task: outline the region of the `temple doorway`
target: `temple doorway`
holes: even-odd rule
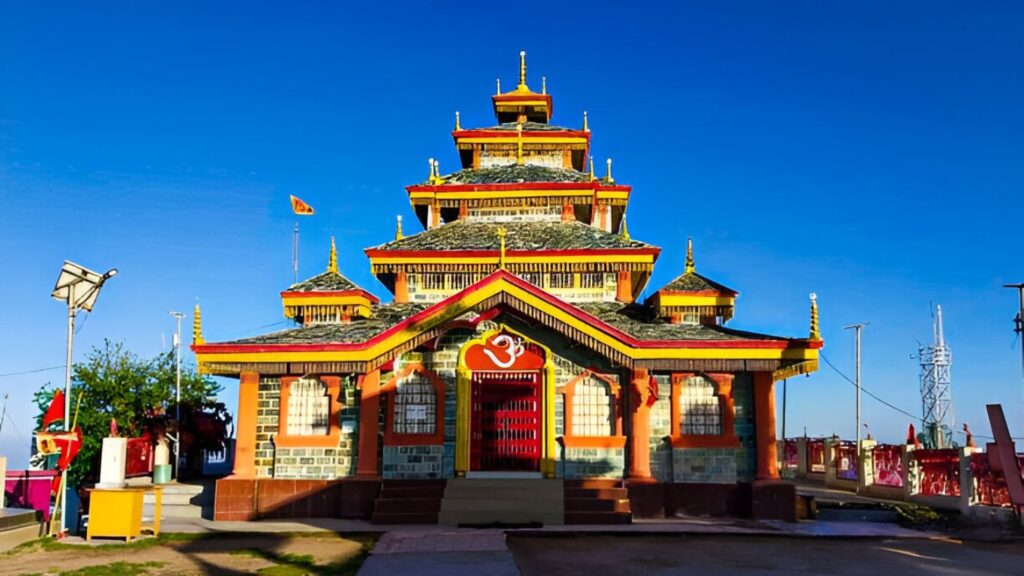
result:
[[[485,472],[539,472],[542,454],[542,386],[543,378],[541,370],[474,371],[471,382],[471,450],[470,470]]]

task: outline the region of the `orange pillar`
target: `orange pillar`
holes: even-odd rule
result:
[[[625,303],[631,303],[633,300],[632,290],[631,273],[629,270],[621,270],[617,273],[616,296],[616,300]]]
[[[755,425],[756,445],[757,479],[775,479],[779,478],[777,459],[774,382],[771,372],[754,372],[754,381]]]
[[[570,222],[575,221],[575,214],[574,207],[570,202],[566,202],[562,204],[561,219],[562,222]]]
[[[361,385],[359,435],[359,440],[356,475],[362,477],[378,477],[378,422],[380,402],[380,372],[378,368],[360,377]]]
[[[259,373],[250,371],[244,371],[240,373],[238,398],[239,404],[236,416],[237,422],[235,450],[232,477],[251,478],[255,476],[255,458],[258,409],[258,401]]]
[[[652,381],[646,369],[632,370],[629,392],[631,415],[629,438],[629,459],[627,473],[628,479],[635,481],[652,481],[652,475],[650,464],[649,444],[650,430],[650,407],[649,403],[656,392]]]
[[[395,273],[394,296],[395,303],[406,303],[409,301],[408,282],[408,277],[407,273],[403,271],[400,271]]]

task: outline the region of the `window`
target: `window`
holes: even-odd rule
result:
[[[573,288],[573,274],[569,273],[551,273],[549,276],[549,288]]]
[[[720,399],[716,395],[713,383],[703,376],[691,376],[684,381],[678,396],[680,420],[680,428],[679,433],[683,435],[722,435],[722,411]]]
[[[422,275],[422,289],[427,290],[444,290],[444,275],[436,273],[427,273]]]
[[[543,275],[539,273],[522,273],[521,276],[523,279],[535,286],[542,287],[543,285]]]
[[[287,411],[287,423],[286,434],[290,436],[318,436],[327,435],[329,431],[330,405],[330,398],[327,392],[327,386],[319,380],[302,378],[290,383]]]
[[[449,288],[456,290],[461,290],[467,288],[472,282],[474,278],[471,274],[449,274]]]
[[[436,430],[436,413],[437,399],[434,384],[421,374],[414,373],[398,382],[395,392],[393,408],[393,434],[434,434]]]
[[[603,288],[604,284],[604,273],[584,273],[580,275],[581,285],[582,288]]]
[[[589,377],[576,383],[572,401],[571,435],[576,436],[613,436],[615,429],[615,419],[609,385],[592,377]]]

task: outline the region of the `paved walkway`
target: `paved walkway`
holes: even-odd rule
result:
[[[462,530],[449,528],[449,531],[425,531],[413,530],[389,532],[380,539],[359,572],[359,576],[392,576],[400,574],[416,574],[420,576],[448,576],[458,574],[469,574],[485,576],[519,576],[520,572],[511,553],[507,548],[505,531],[499,530]]]

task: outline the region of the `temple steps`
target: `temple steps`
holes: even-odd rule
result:
[[[561,480],[523,479],[473,479],[453,479],[448,481],[437,522],[446,525],[483,525],[564,524],[564,489]]]
[[[198,519],[202,518],[211,519],[213,514],[213,508],[214,482],[210,480],[196,480],[183,483],[173,482],[162,485],[162,497],[161,516],[165,519]],[[155,495],[147,492],[143,497],[143,517],[149,521],[155,513]]]
[[[564,485],[564,515],[566,524],[629,524],[633,521],[628,493],[621,480],[609,479],[583,479],[581,480],[565,480]]]
[[[371,522],[378,524],[437,524],[438,514],[445,491],[446,480],[383,480],[380,494],[375,501]]]

